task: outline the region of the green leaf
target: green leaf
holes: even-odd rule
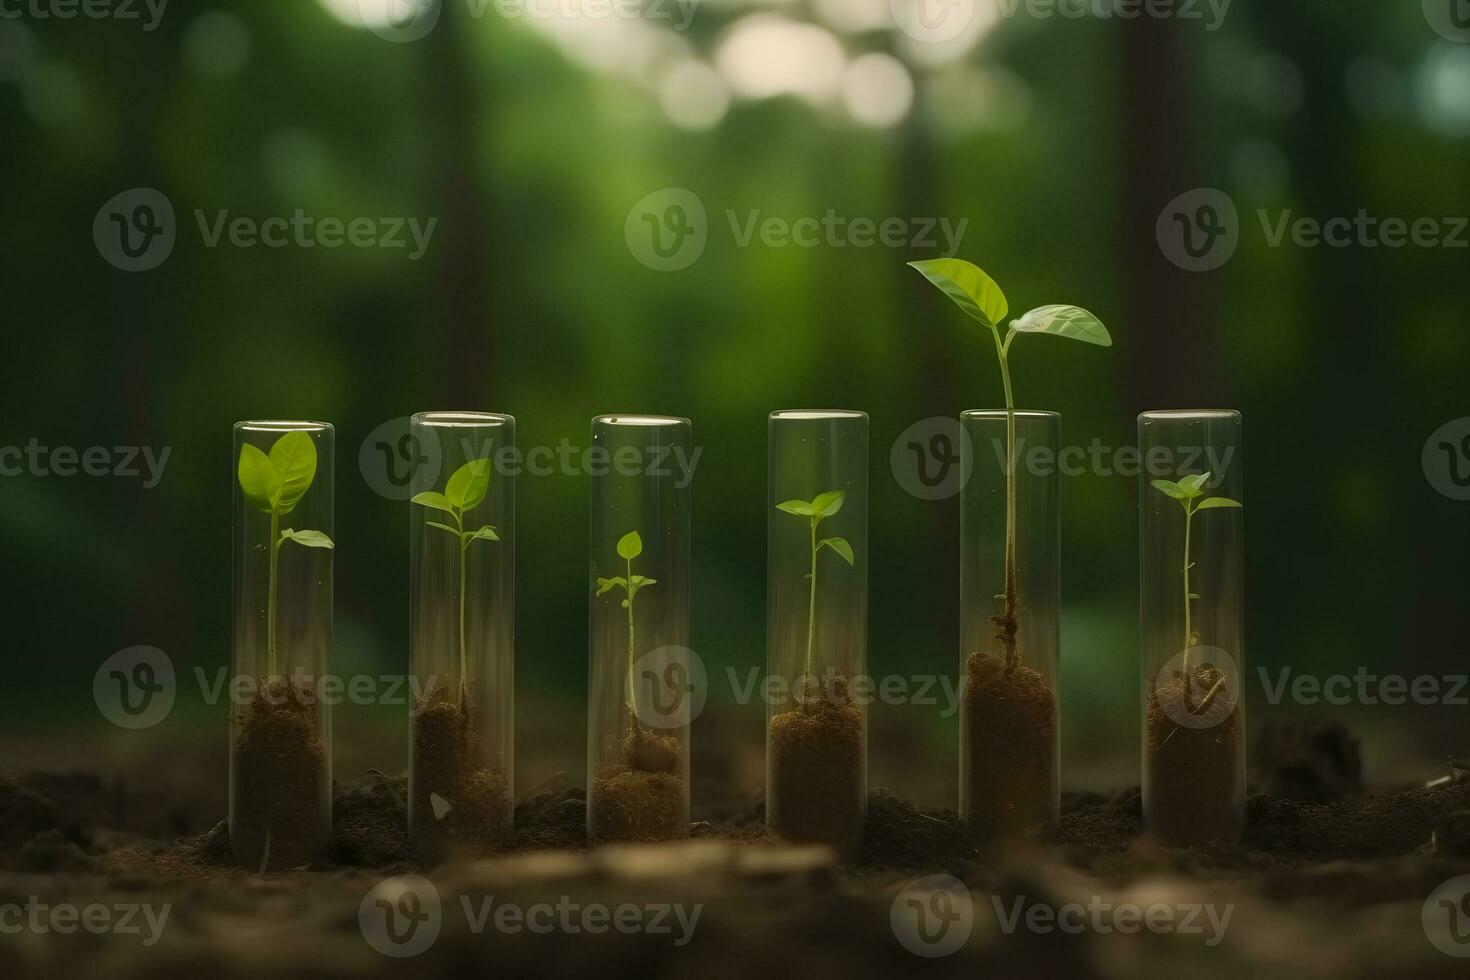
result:
[[[311,437],[304,432],[294,431],[283,434],[271,447],[269,458],[282,482],[275,505],[280,514],[289,514],[311,486],[317,467],[317,449]]]
[[[952,258],[941,258],[907,263],[943,292],[966,313],[992,329],[1002,323],[1008,311],[1008,304],[1002,290],[983,270],[964,260]]]
[[[268,456],[256,446],[246,443],[242,445],[237,470],[239,484],[248,501],[258,509],[267,512],[272,510],[281,485],[280,478]]]
[[[1177,485],[1189,498],[1198,497],[1203,491],[1203,485],[1210,479],[1211,473],[1207,473],[1187,476],[1178,481]]]
[[[500,540],[496,529],[490,525],[485,525],[467,534],[464,541],[467,543],[482,539],[496,541]]]
[[[639,556],[643,550],[643,545],[639,533],[635,530],[627,533],[617,542],[616,551],[618,555],[626,560],[631,560]]]
[[[852,548],[848,541],[841,537],[831,537],[821,540],[818,544],[818,551],[823,547],[828,547],[842,557],[850,566],[855,564],[855,556]]]
[[[814,498],[811,505],[816,516],[823,518],[836,514],[841,508],[845,500],[845,490],[835,490],[823,493]]]
[[[1197,505],[1196,510],[1224,508],[1242,508],[1243,504],[1232,499],[1223,497],[1211,497],[1202,501]]]
[[[1151,485],[1156,489],[1170,497],[1182,501],[1186,499],[1188,495],[1180,488],[1180,486],[1172,481],[1160,479],[1151,480]]]
[[[315,530],[291,530],[286,533],[290,540],[307,547],[333,549],[334,545],[331,539],[321,531]]]
[[[461,532],[455,528],[442,523],[430,520],[426,522],[429,526],[437,528],[459,537]]]
[[[777,505],[777,509],[790,514],[798,516],[811,516],[815,513],[812,502],[805,501],[797,499],[793,499],[781,503]]]
[[[450,503],[466,512],[478,505],[484,498],[488,490],[491,468],[491,460],[487,457],[468,461],[454,472],[446,483],[445,494]]]
[[[634,575],[631,580],[631,584],[628,589],[630,598],[635,596],[643,587],[657,583],[656,579],[640,575]]]
[[[425,491],[414,495],[409,502],[449,513],[455,513],[454,507],[445,495],[435,491]]]
[[[598,577],[596,595],[600,596],[615,588],[627,588],[627,580],[620,576],[609,578]]]
[[[1104,347],[1112,346],[1111,336],[1099,319],[1085,309],[1069,305],[1047,305],[1030,311],[1011,323],[1012,329],[1021,332],[1050,334]]]

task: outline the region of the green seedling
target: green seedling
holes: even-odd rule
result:
[[[622,536],[616,544],[616,554],[626,562],[626,575],[608,578],[598,577],[596,595],[601,596],[618,587],[627,593],[620,603],[627,612],[628,634],[626,684],[627,690],[626,701],[631,717],[637,717],[636,688],[632,681],[635,656],[635,633],[634,600],[640,590],[657,583],[656,579],[633,573],[632,561],[643,553],[643,544],[639,534],[635,529]]]
[[[1004,574],[1003,611],[992,619],[1005,652],[1006,670],[1014,670],[1019,663],[1017,636],[1019,631],[1017,581],[1016,530],[1017,497],[1015,486],[1016,454],[1015,404],[1008,358],[1011,346],[1019,334],[1050,334],[1104,347],[1112,345],[1110,334],[1098,318],[1083,308],[1069,305],[1040,306],[1011,321],[1002,338],[1002,325],[1010,309],[1001,288],[980,268],[964,260],[947,258],[908,262],[966,313],[989,329],[994,341],[1002,378],[1007,415],[1006,509]]]
[[[815,606],[817,589],[818,555],[823,548],[831,549],[851,566],[855,564],[855,555],[849,542],[841,537],[828,537],[819,540],[817,536],[818,527],[823,520],[839,512],[845,500],[845,490],[834,490],[819,494],[811,501],[795,499],[777,504],[777,510],[808,520],[810,532],[810,572],[805,576],[809,581],[809,606],[808,633],[802,683],[809,679],[815,682],[814,665]]]
[[[1157,490],[1178,502],[1185,512],[1185,529],[1182,570],[1184,620],[1184,634],[1182,668],[1187,682],[1189,675],[1190,650],[1201,642],[1192,625],[1192,602],[1200,597],[1191,588],[1191,570],[1194,564],[1191,558],[1192,521],[1195,514],[1204,510],[1227,508],[1242,508],[1242,504],[1232,499],[1220,496],[1204,497],[1204,485],[1209,481],[1211,474],[1207,473],[1187,476],[1176,482],[1159,479],[1152,480],[1151,485]],[[1206,710],[1225,679],[1221,678],[1201,702],[1198,711]],[[1186,682],[1186,692],[1190,688]]]
[[[291,513],[312,485],[317,467],[317,452],[313,440],[305,432],[293,431],[281,435],[272,445],[268,453],[248,443],[242,446],[237,469],[237,480],[250,505],[270,515],[269,544],[270,550],[267,621],[268,647],[267,677],[277,675],[277,575],[280,548],[288,540],[306,547],[332,549],[335,544],[320,530],[280,528],[281,519]]]
[[[465,516],[485,499],[488,491],[491,472],[491,459],[481,458],[464,463],[449,477],[443,492],[425,491],[415,494],[410,502],[451,515],[453,526],[434,520],[427,520],[428,526],[454,536],[459,544],[459,695],[462,705],[466,699],[468,688],[466,642],[466,557],[470,545],[479,540],[498,541],[499,537],[495,528],[487,523],[474,530],[466,529]]]

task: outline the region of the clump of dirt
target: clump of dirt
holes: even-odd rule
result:
[[[859,708],[851,703],[845,678],[837,675],[828,678],[818,693],[803,689],[796,695],[794,709],[773,716],[770,722],[769,801],[768,821],[773,831],[793,842],[830,844],[841,855],[851,854],[861,837],[866,801],[863,716]]]
[[[976,841],[985,846],[1025,836],[1026,832],[1055,822],[1057,793],[1056,777],[1057,710],[1055,697],[1042,674],[1016,660],[1008,664],[1003,656],[977,651],[968,656],[964,705],[967,734],[967,818]]]
[[[560,772],[551,783],[521,801],[516,807],[512,848],[518,851],[552,849],[578,849],[587,846],[586,798],[581,788],[568,786],[565,774]]]
[[[1369,796],[1361,800],[1322,804],[1292,802],[1268,796],[1253,796],[1248,802],[1244,842],[1246,847],[1313,860],[1325,860],[1398,856],[1410,853],[1435,837],[1442,821],[1470,805],[1470,779],[1454,778],[1434,785],[1383,796]]]
[[[481,766],[479,756],[480,737],[473,722],[475,711],[462,691],[458,697],[445,688],[437,688],[424,698],[417,698],[413,715],[414,741],[411,834],[425,856],[442,857],[453,850],[463,849],[487,854],[506,841],[510,834],[513,805],[511,790],[503,768]]]
[[[325,841],[326,751],[317,723],[317,695],[310,685],[276,676],[262,682],[237,723],[232,772],[230,834],[232,849],[241,866],[248,870],[280,870],[304,866],[316,859]]]
[[[1335,723],[1268,723],[1262,727],[1253,741],[1253,763],[1263,793],[1288,799],[1317,803],[1334,802],[1356,796],[1362,792],[1362,760],[1358,741],[1350,735],[1343,725]]]
[[[1192,684],[1180,676],[1156,682],[1148,695],[1146,733],[1145,764],[1149,793],[1146,818],[1148,832],[1166,845],[1217,849],[1233,845],[1240,837],[1237,808],[1242,775],[1237,697],[1224,674],[1210,665],[1196,664]],[[1197,718],[1199,727],[1180,724],[1176,719],[1188,717]]]
[[[0,860],[13,859],[16,853],[36,835],[61,826],[61,819],[51,801],[39,793],[9,778],[0,777]]]
[[[870,794],[862,836],[854,857],[854,863],[867,868],[912,871],[951,867],[974,858],[975,848],[965,825],[954,810],[924,808],[894,796],[886,790],[879,789]]]
[[[1457,811],[1444,816],[1436,824],[1432,838],[1433,845],[1437,853],[1461,859],[1470,858],[1470,809]]]
[[[621,744],[625,764],[604,765],[592,782],[588,812],[588,839],[594,842],[626,841],[647,842],[683,838],[689,836],[687,783],[678,771],[683,744],[675,734],[649,729],[633,717]]]
[[[406,779],[389,777],[376,770],[370,770],[363,778],[334,786],[333,823],[329,857],[334,865],[396,869],[414,866],[416,856],[407,832]]]

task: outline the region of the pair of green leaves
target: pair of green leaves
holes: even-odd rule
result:
[[[457,536],[464,547],[477,540],[499,541],[498,533],[493,526],[486,524],[474,530],[465,530],[463,522],[464,514],[479,505],[488,493],[491,471],[491,459],[487,457],[468,461],[457,469],[448,479],[444,492],[424,491],[414,495],[410,502],[449,514],[453,517],[456,526],[452,527],[441,522],[429,520],[428,525]]]
[[[616,576],[608,578],[598,577],[596,595],[600,596],[616,588],[622,588],[628,593],[622,604],[625,609],[641,588],[658,583],[656,579],[635,574],[630,577]],[[640,534],[635,530],[629,532],[620,538],[616,545],[616,551],[619,557],[630,563],[643,553],[643,545]]]
[[[993,330],[999,331],[1009,311],[1007,299],[998,284],[982,270],[968,261],[952,258],[908,262],[968,315]],[[1011,332],[1051,334],[1105,347],[1113,344],[1107,330],[1097,317],[1081,307],[1058,304],[1035,308],[1009,324]]]
[[[845,490],[834,490],[819,494],[810,501],[794,499],[777,504],[777,509],[789,514],[809,519],[813,528],[817,527],[821,521],[838,513],[845,502]],[[841,537],[829,537],[819,540],[815,548],[818,552],[824,547],[829,548],[843,558],[850,566],[855,564],[855,555],[850,543]]]
[[[1242,508],[1242,504],[1232,499],[1223,497],[1210,497],[1194,502],[1204,494],[1204,486],[1210,479],[1211,472],[1187,476],[1176,482],[1162,479],[1151,480],[1151,484],[1155,489],[1180,502],[1188,514],[1201,510],[1223,508]]]
[[[282,434],[272,445],[268,453],[249,443],[242,446],[237,468],[237,480],[248,502],[257,509],[277,517],[291,513],[312,485],[317,467],[317,450],[310,436],[300,430]],[[318,530],[286,528],[280,532],[276,545],[288,540],[307,547],[333,549],[334,544],[328,535]]]
[[[251,505],[264,512],[282,515],[290,513],[312,485],[317,467],[317,452],[313,440],[305,432],[293,431],[281,435],[272,445],[268,453],[249,443],[243,444],[238,462],[237,477],[242,491]]]

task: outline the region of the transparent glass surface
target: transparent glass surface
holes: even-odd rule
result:
[[[431,412],[414,415],[411,424],[415,462],[409,520],[410,564],[410,664],[412,673],[408,818],[411,835],[421,854],[438,858],[453,850],[485,851],[508,838],[513,815],[515,513],[513,452],[516,444],[515,420],[509,415],[475,412]]]
[[[692,458],[691,426],[687,419],[658,416],[606,415],[593,419],[590,488],[589,597],[588,796],[587,825],[590,842],[665,840],[689,835],[689,735],[692,657],[688,644],[691,536],[691,476],[676,461]]]
[[[867,803],[866,699],[854,697],[853,684],[867,680],[868,460],[868,416],[862,412],[841,410],[776,411],[769,418],[768,576],[766,813],[769,828],[788,840],[826,843],[849,854],[860,836]]]
[[[1138,416],[1138,438],[1142,464],[1139,490],[1144,813],[1147,831],[1167,844],[1200,846],[1238,841],[1243,828],[1246,786],[1246,736],[1242,683],[1245,666],[1243,639],[1243,521],[1241,415],[1233,411],[1159,411]]]
[[[960,757],[960,811],[979,842],[1011,838],[1056,820],[1059,812],[1059,759],[1058,690],[1060,581],[1060,520],[1057,457],[1061,416],[1051,412],[1016,411],[1012,439],[1006,410],[963,412],[962,472],[968,475],[961,492],[960,590],[962,699]],[[1007,481],[1008,459],[1014,457],[1013,480]]]
[[[334,432],[329,424],[303,421],[253,421],[234,424],[232,465],[233,509],[232,544],[233,612],[228,827],[232,851],[242,867],[255,871],[279,870],[309,864],[329,840],[331,823],[331,735],[328,676],[332,632]]]

